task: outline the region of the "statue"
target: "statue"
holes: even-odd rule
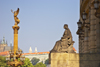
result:
[[[73,45],[74,41],[72,40],[72,36],[67,24],[65,24],[64,27],[65,31],[63,35],[63,37],[60,37],[62,38],[58,41],[56,43],[54,47],[50,52],[50,53],[54,52],[61,53],[75,53],[73,49]]]
[[[19,7],[16,12],[15,10],[14,13],[12,9],[11,11],[14,15],[15,25],[19,24],[20,21],[17,16],[19,12]]]
[[[72,36],[67,24],[65,24],[64,27],[65,31],[64,32],[63,37],[60,37],[62,38],[58,41],[56,43],[54,47],[50,52],[49,57],[49,64],[51,64],[51,53],[75,53],[74,49],[73,51],[73,47],[74,41],[72,40]]]

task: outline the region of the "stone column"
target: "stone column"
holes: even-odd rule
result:
[[[96,32],[95,25],[96,27],[95,20],[95,11],[93,6],[91,6],[90,14],[91,12],[90,17],[90,53],[95,53],[96,51]]]
[[[79,35],[79,53],[82,53],[82,48],[81,37],[79,33]]]
[[[82,47],[80,48],[82,48],[81,52],[84,53],[84,37],[82,37],[81,41]]]
[[[88,53],[88,27],[86,25],[85,29],[85,33],[84,44],[84,53]]]
[[[100,18],[97,18],[96,21],[96,43],[97,53],[100,53]]]
[[[83,32],[81,36],[82,38],[81,37],[82,49],[82,53],[84,53],[85,49],[84,50],[85,46],[84,47],[85,42],[84,44],[85,32],[83,28]]]
[[[79,34],[79,53],[83,53],[84,51],[84,33],[81,29],[81,32],[83,33]]]
[[[83,53],[83,40],[80,40],[80,49],[79,47],[80,53]]]
[[[89,27],[88,30],[89,28],[88,35],[88,53],[90,53],[90,44],[91,46],[90,41],[90,25],[89,23]],[[89,6],[89,10],[88,21],[90,24],[91,16],[90,18],[91,14],[91,8]],[[90,4],[91,4],[91,3],[90,2]]]
[[[18,31],[20,27],[16,24],[12,27],[14,31],[14,47],[13,45],[14,55],[18,49]]]
[[[88,33],[88,53],[90,53],[90,44],[91,46],[90,41],[90,30]]]

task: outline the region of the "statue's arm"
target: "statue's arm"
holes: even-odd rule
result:
[[[68,34],[66,33],[69,31],[65,30],[62,38],[60,39],[64,39],[67,38]]]
[[[11,8],[11,12],[14,13],[12,9]]]

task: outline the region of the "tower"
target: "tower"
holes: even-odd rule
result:
[[[32,48],[30,46],[29,51],[29,53],[32,53]]]
[[[10,48],[12,51],[12,40],[10,43]]]
[[[1,44],[7,46],[7,40],[5,43],[5,37],[3,35],[3,39],[1,43]]]
[[[37,53],[37,47],[35,47],[35,53]]]
[[[0,44],[0,52],[3,52],[5,47],[7,46],[7,42],[5,41],[5,37],[3,35],[3,39]]]

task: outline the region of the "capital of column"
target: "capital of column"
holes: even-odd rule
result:
[[[16,25],[12,26],[12,27],[14,31],[14,34],[18,34],[18,31],[20,27],[17,25]]]
[[[14,25],[13,27],[12,25],[13,30],[17,29],[18,31],[20,27],[18,25]]]

